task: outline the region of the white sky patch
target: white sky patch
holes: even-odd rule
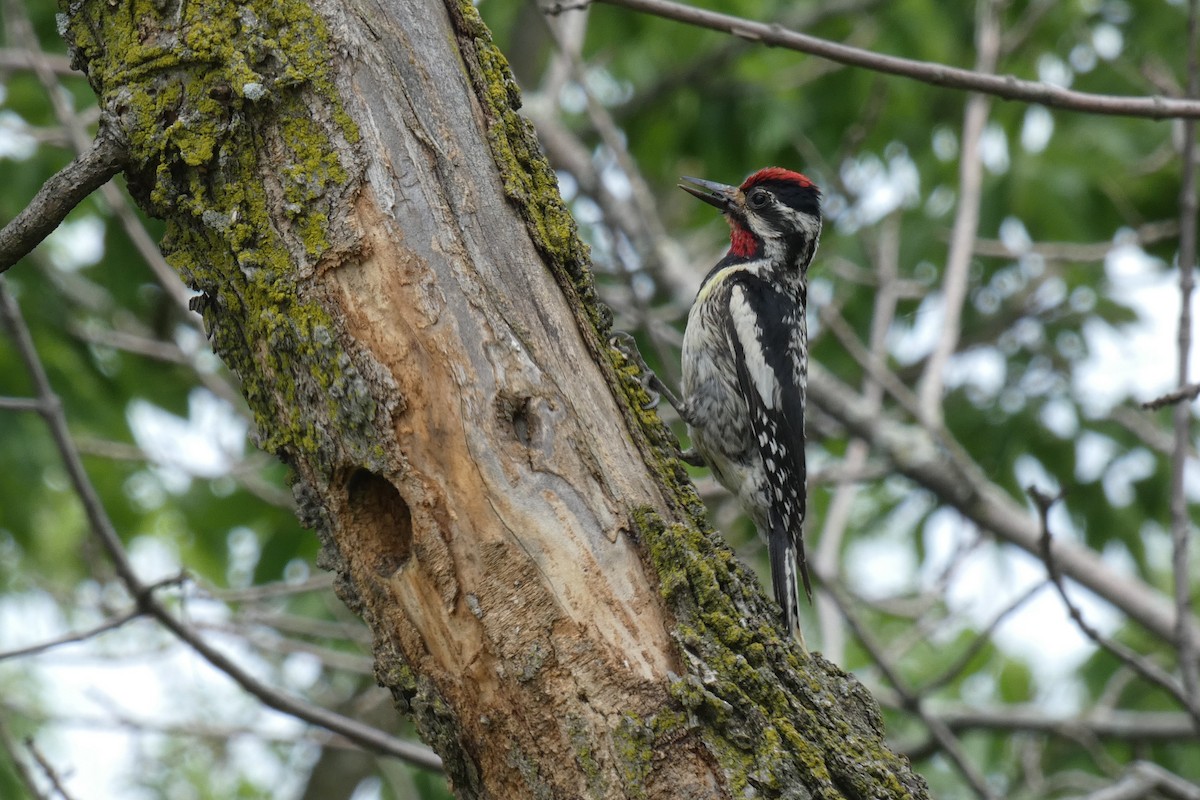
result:
[[[885,522],[875,528],[873,535],[855,537],[850,541],[845,561],[849,582],[860,589],[864,596],[878,600],[913,590],[917,566],[910,539],[911,533],[922,515],[928,512],[931,501],[927,495],[909,492],[888,516]]]
[[[851,585],[856,586],[865,598],[881,599],[909,591],[916,565],[910,544],[880,537],[867,539],[857,538],[851,541],[845,561],[848,581]]]
[[[358,784],[349,800],[377,800],[383,796],[382,791],[382,784],[379,778],[374,776],[365,779]]]
[[[1010,160],[1007,137],[1003,128],[995,123],[990,123],[981,134],[979,145],[980,159],[987,170],[994,174],[1003,174],[1009,169]]]
[[[954,130],[946,126],[939,126],[934,131],[932,138],[932,149],[935,156],[942,162],[948,162],[956,158],[958,154],[958,137]]]
[[[169,539],[156,536],[139,536],[132,541],[129,548],[129,556],[137,574],[145,583],[153,583],[180,574],[182,565],[178,550]]]
[[[1186,497],[1193,503],[1200,502],[1200,472],[1194,468],[1194,461],[1190,461],[1185,465],[1184,480],[1184,492]]]
[[[914,363],[930,353],[935,345],[940,334],[944,308],[944,301],[940,292],[934,292],[923,298],[916,312],[910,316],[899,318],[888,332],[889,351],[900,363],[905,365]]]
[[[140,720],[152,727],[167,725],[187,729],[208,724],[246,729],[285,740],[300,739],[305,726],[294,718],[272,711],[239,689],[231,680],[149,621],[140,619],[91,642],[63,646],[20,662],[21,673],[54,690],[38,693],[38,705],[29,710],[65,721],[48,723],[38,735],[38,745],[56,767],[70,796],[79,800],[100,800],[113,797],[149,800],[153,795],[130,789],[130,782],[144,770],[143,760],[152,756],[162,738],[157,734],[135,732]],[[53,598],[41,592],[5,596],[0,602],[0,649],[36,643],[98,622],[101,616],[84,613],[68,624]],[[251,736],[230,740],[233,770],[279,797],[294,796],[306,775]],[[270,683],[279,682],[270,666],[234,638],[206,633],[206,638],[245,669]],[[191,622],[228,618],[226,606],[210,601],[191,598],[185,607]],[[302,683],[312,670],[290,657],[284,672]],[[99,722],[74,725],[69,721],[82,718]],[[215,785],[221,785],[221,776],[214,776]],[[222,709],[219,719],[211,709]],[[21,698],[12,698],[19,710]]]
[[[1046,402],[1042,407],[1039,417],[1043,426],[1055,435],[1063,439],[1073,439],[1079,432],[1079,422],[1074,404],[1064,398],[1056,397]]]
[[[596,67],[588,69],[584,77],[584,85],[571,80],[563,85],[558,100],[561,109],[572,114],[581,114],[587,110],[589,94],[602,105],[615,106],[628,100],[633,94],[632,83],[617,80],[607,69]]]
[[[1032,239],[1023,223],[1019,218],[1012,216],[1006,216],[999,226],[999,238],[1002,244],[1011,251],[1019,255],[1028,251],[1033,245]]]
[[[1021,146],[1027,152],[1033,154],[1041,153],[1049,143],[1054,129],[1054,122],[1052,114],[1043,106],[1032,105],[1025,112],[1020,138]]]
[[[1039,58],[1037,64],[1038,79],[1042,82],[1064,88],[1069,88],[1073,80],[1073,73],[1069,66],[1054,53],[1044,53]]]
[[[850,234],[865,226],[873,224],[901,207],[911,207],[920,202],[920,176],[915,164],[905,148],[892,143],[885,150],[886,161],[871,153],[843,161],[841,172],[843,182],[855,200],[837,218],[837,226],[842,233]]]
[[[1093,431],[1083,431],[1075,441],[1076,457],[1075,478],[1082,483],[1092,482],[1098,478],[1112,461],[1117,449],[1115,441],[1108,437]]]
[[[1017,457],[1014,463],[1014,471],[1017,484],[1023,488],[1033,487],[1046,494],[1055,495],[1060,489],[1060,482],[1057,476],[1052,474],[1034,457],[1026,453]],[[1063,504],[1056,504],[1050,511],[1050,522],[1053,530],[1057,534],[1070,528],[1070,519],[1066,516]]]
[[[606,160],[599,174],[605,188],[615,199],[628,200],[632,195],[632,186],[626,173],[622,170],[614,157]]]
[[[1118,57],[1123,49],[1123,33],[1114,25],[1106,23],[1101,23],[1092,30],[1092,45],[1097,55],[1102,59],[1110,61]]]
[[[1127,507],[1134,499],[1133,485],[1149,477],[1154,471],[1156,464],[1156,458],[1145,448],[1136,448],[1112,463],[1105,472],[1102,484],[1108,501],[1116,508]]]
[[[11,110],[0,110],[0,159],[7,159],[15,161],[23,161],[29,159],[37,151],[37,140],[29,131],[29,126],[23,118]],[[4,99],[0,97],[0,103]]]
[[[927,557],[919,576],[923,588],[932,589],[936,580],[953,566],[946,594],[948,606],[967,617],[977,629],[987,625],[1033,587],[1045,581],[1047,571],[1041,560],[1017,548],[986,540],[969,549],[968,545],[978,536],[976,528],[951,509],[942,508],[932,513],[922,530]],[[1070,713],[1078,710],[1078,694],[1070,685],[1073,671],[1094,652],[1094,646],[1069,617],[1056,591],[1047,585],[1006,618],[996,631],[995,640],[1001,649],[1025,659],[1035,671],[1040,699],[1052,713]],[[1120,616],[1107,604],[1068,581],[1068,596],[1082,610],[1088,622],[1107,634],[1115,629]]]
[[[934,218],[945,216],[953,209],[956,198],[956,192],[950,187],[941,185],[934,188],[928,197],[925,207],[925,212],[929,217]]]
[[[1088,416],[1101,416],[1126,399],[1148,400],[1172,390],[1176,385],[1175,341],[1179,310],[1178,275],[1134,244],[1125,243],[1111,250],[1105,260],[1110,295],[1119,298],[1137,312],[1140,322],[1117,329],[1097,319],[1085,320],[1081,330],[1090,355],[1073,372],[1073,389]],[[1194,348],[1190,372],[1197,375],[1200,359]],[[1120,232],[1115,238],[1118,242],[1126,237],[1126,232]]]
[[[994,348],[976,348],[956,354],[947,362],[944,378],[944,382],[948,390],[965,386],[972,388],[986,397],[994,397],[1004,385],[1006,374],[1006,362],[1002,354]]]
[[[1087,43],[1078,43],[1070,52],[1068,60],[1072,69],[1078,74],[1087,73],[1094,69],[1098,61],[1096,53],[1093,47]]]
[[[135,400],[129,404],[127,416],[131,430],[138,445],[160,470],[160,475],[170,490],[185,491],[192,477],[211,478],[226,474],[241,457],[244,451],[248,425],[227,403],[204,389],[194,389],[189,396],[189,415],[186,419],[175,415],[144,400]]]
[[[304,692],[314,687],[319,679],[324,675],[324,665],[320,658],[313,653],[296,652],[288,655],[284,660],[281,666],[283,681],[288,687],[297,692]]]
[[[50,258],[56,267],[65,271],[75,271],[98,263],[104,253],[104,239],[106,227],[104,221],[95,215],[89,215],[76,219],[63,222],[47,237],[45,244]]]
[[[564,201],[568,203],[573,201],[578,192],[578,183],[575,177],[569,172],[559,170],[555,173],[560,193]]]

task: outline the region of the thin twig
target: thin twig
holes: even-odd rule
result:
[[[1142,655],[1103,635],[1086,621],[1081,611],[1067,595],[1062,577],[1053,554],[1052,537],[1048,521],[1049,511],[1062,495],[1049,495],[1030,485],[1025,489],[1037,508],[1041,530],[1041,556],[1048,574],[1071,618],[1079,629],[1095,644],[1108,652],[1135,671],[1146,680],[1162,688],[1174,697],[1189,714],[1200,733],[1200,712],[1180,683],[1164,670]]]
[[[726,38],[688,62],[653,77],[650,84],[639,88],[638,93],[612,111],[619,118],[629,118],[646,109],[653,108],[682,88],[686,90],[698,85],[711,85],[711,77],[731,74],[733,70],[729,65],[756,44],[743,39]],[[808,30],[828,20],[837,18],[854,19],[867,16],[874,8],[883,4],[886,0],[828,0],[815,5],[797,5],[782,9],[778,19],[770,21],[794,30]],[[797,86],[791,85],[788,90],[796,90]],[[838,65],[829,65],[840,70]],[[805,76],[810,79],[816,75]]]
[[[251,586],[241,589],[225,589],[204,585],[200,587],[205,595],[226,604],[245,603],[255,603],[278,598],[289,598],[299,594],[311,592],[326,592],[333,588],[333,577],[326,574],[320,574],[295,583],[282,581]]]
[[[941,719],[927,710],[921,696],[910,689],[897,668],[892,665],[886,653],[854,611],[854,604],[838,584],[821,580],[822,584],[838,606],[851,630],[898,696],[900,705],[920,719],[947,757],[964,778],[978,797],[990,800],[996,797],[988,785],[984,777],[966,755],[958,738]]]
[[[914,79],[932,85],[984,93],[1009,100],[1017,100],[1062,109],[1089,113],[1154,118],[1200,118],[1200,101],[1158,97],[1128,97],[1078,92],[1040,82],[1023,80],[1011,75],[990,75],[945,65],[881,54],[807,35],[778,26],[696,8],[667,0],[594,0],[595,2],[622,7],[695,26],[721,31],[768,45],[803,52],[844,64]]]
[[[935,429],[943,423],[943,393],[945,368],[959,344],[963,306],[966,300],[972,247],[978,231],[982,193],[983,165],[980,148],[990,109],[990,97],[974,92],[968,97],[964,111],[959,176],[958,205],[952,229],[942,288],[942,312],[941,333],[927,361],[917,389],[921,419]],[[977,14],[976,43],[977,54],[976,70],[983,74],[993,73],[997,67],[1001,36],[996,0],[979,0]]]
[[[952,664],[940,674],[921,686],[917,691],[923,695],[927,695],[952,682],[991,641],[994,633],[1004,621],[1018,610],[1046,585],[1042,582],[1032,586],[1016,598],[1005,608],[993,618],[989,624],[977,635]]]
[[[31,377],[43,407],[42,412],[75,491],[82,503],[90,526],[110,560],[118,577],[138,607],[249,693],[271,708],[339,734],[371,751],[390,755],[431,770],[441,771],[441,759],[426,746],[402,740],[325,708],[305,702],[263,683],[209,643],[172,613],[153,593],[153,586],[143,583],[136,573],[117,532],[84,468],[78,451],[70,434],[60,400],[54,392],[19,309],[4,283],[0,279],[0,318],[12,332],[18,354]]]
[[[103,124],[91,148],[82,154],[48,180],[24,209],[0,231],[0,274],[5,271],[30,252],[57,228],[71,210],[90,194],[105,183],[121,170],[125,149],[116,138]]]
[[[145,613],[136,608],[111,618],[91,628],[30,645],[5,651],[0,651],[0,661],[34,655],[68,644],[86,641],[102,634],[120,627],[135,619],[142,617]]]
[[[32,800],[49,800],[48,796],[40,790],[32,771],[21,757],[17,744],[5,722],[6,715],[0,715],[0,748],[6,753],[19,781],[24,787]]]
[[[47,54],[39,50],[14,48],[0,48],[0,69],[10,70],[15,69],[33,69],[39,65],[43,64],[59,75],[66,77],[82,78],[81,73],[71,67],[70,60],[68,56]]]
[[[86,122],[67,98],[67,93],[62,86],[56,67],[58,57],[43,51],[24,4],[16,0],[5,0],[6,21],[12,40],[23,43],[32,68],[42,86],[58,120],[78,154],[86,153],[92,144]],[[164,290],[181,312],[182,320],[203,333],[203,326],[198,315],[189,310],[190,292],[172,268],[167,264],[158,247],[133,209],[127,195],[109,182],[100,187],[101,198],[117,217],[134,246],[155,275]]]
[[[1174,800],[1200,800],[1200,787],[1157,764],[1146,761],[1137,761],[1130,765],[1123,776],[1115,783],[1084,795],[1078,796],[1075,800],[1138,800],[1149,797],[1165,797]]]
[[[1140,224],[1132,230],[1130,237],[1098,242],[1033,242],[1029,247],[1018,250],[1011,248],[1001,240],[977,238],[973,245],[974,255],[1003,258],[1016,258],[1026,254],[1038,255],[1048,261],[1091,262],[1100,262],[1117,247],[1128,245],[1143,247],[1171,239],[1179,235],[1179,221],[1174,219]]]
[[[11,411],[28,411],[41,412],[41,402],[35,398],[11,397],[0,397],[0,410]]]
[[[1140,742],[1160,742],[1177,743],[1196,739],[1197,735],[1187,714],[1175,712],[1119,711],[1087,712],[1081,717],[1058,717],[1050,715],[1043,708],[1018,706],[999,708],[959,708],[938,710],[938,716],[954,731],[982,730],[1045,733],[1072,738],[1080,733],[1103,739],[1127,739]]]
[[[870,440],[873,451],[892,462],[897,470],[978,525],[1036,556],[1040,551],[1038,527],[1035,520],[962,451],[962,446],[949,435],[937,438],[921,426],[900,424],[888,415],[872,412],[850,388],[815,361],[809,363],[809,404],[845,427],[852,434]],[[1143,581],[1113,569],[1093,550],[1070,542],[1054,542],[1056,560],[1068,576],[1112,604],[1152,634],[1173,644],[1176,619],[1174,604]],[[1195,615],[1188,615],[1188,624],[1199,627]]]
[[[72,800],[72,796],[66,790],[56,770],[46,757],[40,751],[32,737],[26,737],[24,744],[49,781],[55,792],[64,800]]]
[[[1200,383],[1191,383],[1159,397],[1141,404],[1141,407],[1147,410],[1157,410],[1170,405],[1175,405],[1194,400],[1200,395]],[[1185,416],[1190,417],[1190,411],[1184,404]],[[1184,447],[1188,447],[1186,433],[1184,439]],[[1181,377],[1186,377],[1186,374],[1181,374]],[[1185,322],[1181,319],[1181,325]],[[1181,294],[1183,290],[1181,286]]]
[[[1175,635],[1183,687],[1194,710],[1200,702],[1200,668],[1197,664],[1197,642],[1186,620],[1192,615],[1190,552],[1193,528],[1185,483],[1191,434],[1192,411],[1187,403],[1179,403],[1173,410],[1174,442],[1171,461],[1171,494],[1170,505],[1174,593],[1177,618]],[[1191,309],[1197,253],[1197,212],[1196,179],[1197,168],[1196,129],[1194,120],[1188,119],[1183,124],[1182,176],[1180,194],[1180,240],[1178,258],[1180,305],[1178,336],[1178,384],[1182,391],[1188,390],[1192,339],[1192,316]],[[1188,45],[1187,95],[1192,98],[1200,96],[1200,39],[1197,29],[1198,0],[1190,0],[1187,25]]]

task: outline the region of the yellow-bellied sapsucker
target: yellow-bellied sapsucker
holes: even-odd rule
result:
[[[682,395],[676,406],[688,426],[694,449],[721,484],[733,493],[768,543],[774,594],[783,611],[785,626],[804,644],[799,625],[799,581],[811,600],[811,591],[801,536],[806,511],[805,410],[807,374],[807,269],[816,251],[821,230],[820,191],[805,175],[775,167],[757,171],[737,187],[691,178],[679,187],[722,211],[731,227],[731,249],[704,278],[688,317],[682,351]]]

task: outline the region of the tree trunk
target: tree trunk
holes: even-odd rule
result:
[[[469,1],[329,2],[81,0],[68,6],[67,39],[100,98],[104,118],[128,146],[128,187],[145,209],[169,223],[163,248],[198,298],[215,350],[238,375],[257,421],[260,444],[293,466],[303,519],[322,536],[324,565],[337,572],[339,593],[374,632],[378,677],[440,755],[460,798],[563,798],[924,797],[924,782],[884,745],[877,706],[857,682],[817,656],[806,657],[784,638],[755,580],[704,522],[704,512],[654,413],[644,413],[635,371],[606,345],[609,320],[594,295],[586,254],[528,124],[515,113],[520,98],[505,63]]]

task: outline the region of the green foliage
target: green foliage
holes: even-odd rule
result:
[[[716,258],[724,230],[712,213],[673,188],[681,173],[730,182],[767,163],[802,169],[824,188],[830,218],[811,277],[813,303],[836,309],[860,341],[868,341],[879,289],[872,279],[887,223],[870,214],[856,219],[867,192],[858,172],[908,169],[917,177],[909,195],[885,216],[898,227],[898,275],[912,290],[898,301],[887,364],[910,389],[921,375],[929,347],[910,342],[937,311],[924,297],[940,288],[957,191],[964,93],[861,70],[603,5],[590,6],[581,68],[623,137],[666,230],[688,250],[694,284]],[[105,507],[125,543],[159,542],[207,587],[243,587],[293,578],[315,560],[316,543],[285,505],[263,503],[261,494],[288,495],[286,470],[252,464],[252,478],[178,473],[121,449],[138,445],[130,410],[142,402],[187,419],[199,385],[237,385],[211,357],[190,354],[204,339],[157,283],[115,210],[91,197],[67,221],[95,220],[103,229],[103,258],[94,265],[69,265],[47,247],[2,278],[20,304]],[[1150,321],[1100,255],[995,254],[995,247],[973,255],[960,334],[963,379],[948,389],[942,406],[947,430],[995,485],[1022,502],[1032,463],[1065,491],[1059,534],[1117,559],[1131,576],[1166,594],[1172,583],[1163,555],[1169,495],[1169,461],[1085,387],[1081,377],[1098,356],[1095,329],[1130,338]],[[836,569],[860,596],[854,609],[871,635],[896,656],[898,675],[925,698],[925,708],[1038,708],[1060,700],[1053,713],[1094,710],[1103,702],[1127,712],[1179,710],[1167,693],[1132,679],[1116,657],[1096,651],[1059,679],[1035,655],[1010,645],[1023,632],[1001,624],[1000,639],[942,595],[919,596],[917,570],[937,571],[932,536],[941,515],[934,497],[887,475],[861,484]],[[1104,245],[1140,226],[1177,219],[1180,175],[1175,123],[1047,111],[1052,130],[1040,147],[1022,143],[1044,110],[993,99],[988,137],[1004,151],[984,172],[979,237],[996,241],[1017,222],[1033,242]],[[294,330],[280,321],[297,310],[269,281],[230,283],[213,270],[242,255],[269,273],[281,245],[248,241],[264,201],[253,185],[214,187],[203,182],[203,163],[218,157],[223,130],[213,82],[247,77],[248,51],[164,96],[138,98],[150,116],[185,100],[200,122],[176,127],[165,141],[137,141],[144,162],[171,165],[139,176],[162,209],[189,204],[196,226],[172,226],[168,239],[182,246],[174,262],[209,292],[228,301],[246,292],[264,311],[254,339],[312,343],[323,321],[303,318]],[[1183,4],[1017,0],[1003,5],[1001,72],[1032,80],[1069,69],[1073,89],[1144,96],[1186,82]],[[66,600],[93,592],[95,553],[86,520],[43,422],[36,414],[2,410],[0,419],[0,601],[40,592]],[[974,5],[919,0],[853,3],[853,13],[830,12],[838,3],[737,0],[699,4],[884,53],[966,67],[974,65]],[[1080,775],[1096,781],[1140,757],[1200,781],[1195,741],[1102,739],[1089,750],[1070,737],[981,729],[962,734],[965,752],[1005,797],[1032,797],[1021,760],[1035,743],[1037,768],[1047,776]],[[498,46],[487,63],[511,62],[527,100],[551,106],[603,165],[613,161],[602,136],[570,91],[542,97],[554,48],[532,4],[483,0],[478,7]],[[188,786],[199,796],[274,796],[230,770],[227,751],[187,739],[169,739],[142,785],[163,794]],[[333,185],[346,176],[305,137],[305,110],[287,106],[281,140],[294,158],[285,189],[299,208],[296,227],[312,262],[328,243],[305,176]],[[1,162],[0,219],[8,220],[73,153],[53,144]],[[942,756],[920,749],[929,732],[908,709],[884,709],[889,738],[922,754],[915,763],[937,796],[965,796],[963,776]],[[517,202],[545,187],[518,181],[531,149],[522,122],[505,110],[507,91],[488,110],[509,193]],[[16,69],[0,74],[1,109],[42,130],[59,124],[42,84],[32,71]],[[814,320],[812,358],[856,388],[865,380],[862,365],[829,328]],[[624,264],[597,245],[595,269],[603,298],[619,308],[630,272],[655,278],[660,263]],[[256,419],[268,446],[313,446],[311,429],[273,429],[262,387],[249,386],[254,410],[234,402],[230,415]],[[883,592],[865,582],[854,556],[889,552],[914,572]],[[843,461],[850,441],[835,425],[810,423],[814,471]],[[34,388],[8,339],[0,338],[0,397],[28,397]],[[872,651],[850,635],[841,661],[874,688],[889,688]],[[311,595],[280,600],[272,611],[347,626],[343,613]],[[419,771],[384,787],[384,796],[449,798],[443,779]],[[530,210],[548,253],[562,248],[572,221],[555,208]],[[1173,667],[1171,648],[1123,620],[1115,632],[1132,649]],[[1179,239],[1169,234],[1145,242],[1147,283],[1174,264]],[[328,77],[282,36],[282,83]],[[31,3],[27,12],[44,48],[65,55],[50,3]],[[46,691],[10,664],[0,663],[0,695],[37,697]],[[113,344],[113,332],[178,347],[187,357],[164,360]],[[746,523],[713,514],[740,554],[763,563]],[[654,282],[647,303],[679,327],[686,300]],[[809,531],[812,546],[831,508],[834,486],[813,485]],[[1136,386],[1114,402],[1162,433],[1171,414],[1134,411],[1147,392]],[[248,221],[219,241],[200,222],[237,211]],[[312,634],[303,641],[339,653],[362,653],[363,642]],[[62,77],[69,97],[80,108],[96,99],[82,77]],[[655,352],[640,329],[637,337],[652,366],[669,375],[674,351]],[[9,763],[0,757],[0,797],[20,796]],[[326,667],[316,685],[344,687],[346,673]],[[599,244],[613,235],[601,224],[581,224],[586,237]],[[572,279],[584,274],[586,255],[571,251]],[[292,4],[255,4],[265,21]],[[733,641],[741,634],[731,618],[713,618]],[[1096,51],[1115,35],[1121,43],[1110,59]],[[141,220],[157,242],[167,230],[160,222]],[[1039,798],[1070,794],[1051,779]],[[187,259],[194,245],[213,255],[207,263]],[[243,344],[217,333],[226,354]],[[904,410],[887,397],[887,413],[904,418]],[[114,35],[136,35],[134,18]],[[338,377],[313,376],[326,390]],[[676,574],[663,591],[681,591]]]

